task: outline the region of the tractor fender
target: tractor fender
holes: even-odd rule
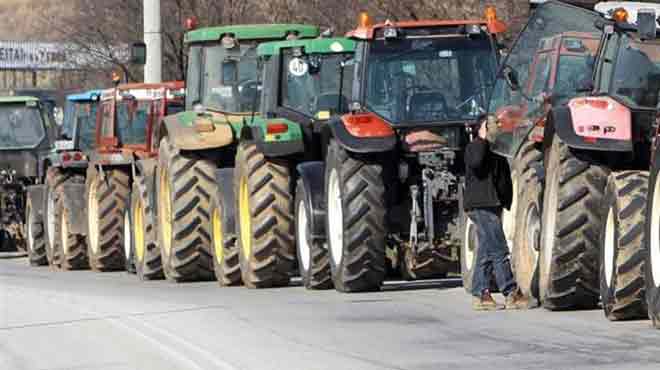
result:
[[[256,124],[250,126],[250,133],[252,138],[256,144],[259,151],[267,157],[280,157],[304,152],[305,148],[302,130],[300,124],[284,119],[271,119],[269,120],[258,120]],[[286,125],[287,129],[286,133],[282,135],[269,135],[267,131],[270,124]]]
[[[308,220],[312,238],[315,240],[325,241],[326,237],[325,219],[326,215],[325,192],[325,163],[320,161],[302,163],[297,166],[297,170],[300,176],[299,180],[304,188],[306,197],[305,204],[311,216]]]
[[[357,114],[353,113],[338,117],[333,117],[328,123],[332,135],[337,142],[345,149],[352,152],[360,153],[383,152],[392,150],[396,144],[396,134],[389,124],[372,113],[363,113]]]
[[[64,200],[64,206],[69,217],[69,222],[72,233],[83,235],[87,235],[87,206],[85,196],[85,184],[80,184],[66,183],[61,186],[61,195]]]
[[[546,133],[553,132],[566,144],[572,148],[584,150],[627,152],[633,151],[631,128],[631,112],[624,106],[609,97],[581,97],[572,99],[567,106],[552,109],[546,129]],[[544,135],[547,139],[549,135]]]
[[[228,145],[234,142],[234,134],[231,125],[227,124],[218,124],[212,123],[213,130],[209,131],[201,132],[195,129],[195,120],[198,119],[195,113],[188,112],[165,117],[161,126],[162,130],[164,125],[165,131],[161,133],[161,137],[166,134],[172,145],[179,150],[199,150],[223,147]]]
[[[27,187],[27,197],[31,200],[32,208],[36,214],[38,219],[43,219],[44,214],[45,210],[45,205],[46,191],[47,185],[43,184],[38,185],[32,185]]]
[[[233,189],[234,168],[221,168],[216,171],[216,181],[217,185],[216,189],[218,198],[221,202],[223,206],[221,210],[221,219],[225,234],[230,235],[237,235],[235,215],[235,195]]]

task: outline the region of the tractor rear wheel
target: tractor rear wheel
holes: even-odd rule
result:
[[[326,221],[331,268],[335,289],[342,292],[376,291],[380,289],[386,273],[385,249],[387,204],[385,199],[387,179],[385,179],[383,162],[373,157],[350,154],[335,141],[331,141],[327,154],[325,180],[328,211]]]
[[[46,250],[46,238],[43,219],[38,216],[32,202],[32,200],[29,196],[26,203],[26,215],[27,249],[29,264],[32,266],[43,266],[48,264],[48,260]]]
[[[67,206],[68,199],[60,194],[55,207],[55,217],[57,218],[55,226],[55,245],[56,253],[59,257],[61,269],[67,271],[84,269],[89,268],[89,263],[87,255],[87,247],[85,235],[81,234],[73,233],[68,212],[70,207]]]
[[[86,184],[86,196],[88,208],[88,232],[87,239],[89,263],[92,270],[101,272],[108,271],[116,271],[125,269],[124,240],[124,213],[128,205],[130,193],[130,176],[126,171],[119,169],[106,169],[103,178],[100,173],[95,170],[89,171]]]
[[[308,196],[303,185],[302,180],[299,180],[296,189],[295,202],[296,224],[296,240],[298,264],[304,287],[308,289],[315,289],[319,290],[332,288],[333,285],[329,257],[327,247],[322,244],[324,242],[312,239],[311,230],[309,226],[312,219],[311,211],[306,201]]]
[[[214,162],[195,152],[182,153],[171,145],[167,137],[160,141],[157,185],[158,203],[158,230],[164,275],[167,279],[175,282],[202,280],[211,280],[214,276],[211,253],[210,210],[211,194],[216,190],[215,177],[216,166]]]
[[[152,200],[152,196],[149,191],[146,181],[152,181],[144,176],[139,176],[134,180],[131,198],[129,215],[131,231],[131,246],[136,274],[142,281],[154,280],[163,278],[163,272],[161,260],[161,253],[158,245],[156,232],[154,222],[154,206]]]
[[[535,147],[535,143],[529,140],[523,144],[519,154],[514,161],[511,174],[514,185],[513,202],[511,206],[512,213],[515,218],[513,225],[513,242],[511,247],[512,266],[518,285],[524,294],[530,297],[538,296],[538,264],[541,235],[541,212],[543,201],[543,184],[535,167],[540,166],[544,155]]]
[[[237,243],[236,235],[227,233],[223,222],[224,218],[222,217],[224,210],[222,202],[218,195],[218,191],[214,191],[212,196],[211,205],[211,233],[213,245],[213,261],[216,278],[221,286],[233,286],[240,285],[242,281],[239,256],[239,247]],[[220,189],[220,191],[233,191],[233,189]]]
[[[646,217],[646,202],[648,190],[648,173],[640,171],[624,171],[610,174],[605,194],[602,212],[602,219],[604,223],[601,233],[600,270],[600,291],[605,315],[610,321],[645,318],[648,314],[645,293],[645,258],[646,250],[643,243],[644,231],[644,221]]]
[[[234,189],[237,201],[241,271],[243,283],[250,288],[264,288],[288,285],[295,268],[295,245],[292,177],[289,165],[286,161],[267,158],[258,150],[255,144],[243,144],[239,147],[236,159],[236,173],[234,177]]]
[[[555,135],[547,156],[546,184],[542,210],[542,233],[539,261],[539,291],[543,306],[551,310],[580,309],[590,309],[597,306],[599,299],[599,268],[598,264],[599,242],[599,233],[601,222],[600,210],[608,174],[608,169],[580,158]]]
[[[660,329],[660,147],[656,151],[650,171],[647,201],[644,239],[645,257],[645,272],[646,300],[648,308],[648,315],[651,319],[655,328]]]

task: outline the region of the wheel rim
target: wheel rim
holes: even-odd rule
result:
[[[133,207],[133,225],[132,232],[134,240],[135,254],[136,257],[139,262],[143,261],[145,253],[145,247],[144,228],[143,211],[142,202],[138,199]]]
[[[512,251],[513,239],[515,231],[515,224],[516,212],[518,200],[518,181],[517,176],[514,172],[512,175],[512,193],[513,195],[510,210],[504,209],[502,213],[503,228],[507,242],[507,246],[510,252]]]
[[[48,236],[49,248],[53,248],[55,241],[55,204],[53,191],[48,191],[47,198],[46,223]]]
[[[308,271],[310,267],[310,258],[311,254],[309,242],[308,237],[308,220],[305,206],[304,201],[300,201],[297,206],[298,210],[297,231],[297,239],[301,262],[302,268],[306,271]]]
[[[213,242],[215,253],[215,257],[218,264],[222,264],[224,259],[223,234],[222,227],[222,223],[219,210],[216,206],[213,211],[212,216],[212,234]]]
[[[332,256],[335,265],[339,265],[341,263],[343,255],[343,214],[341,194],[337,169],[332,169],[330,174],[328,188],[328,219],[329,229],[328,231]]]
[[[251,219],[247,178],[244,176],[240,178],[239,195],[239,214],[240,222],[241,240],[241,244],[244,256],[247,258],[251,255]]]
[[[656,176],[653,194],[653,205],[651,211],[650,250],[651,270],[653,279],[656,286],[660,285],[660,176]]]
[[[127,210],[124,214],[124,228],[123,232],[124,236],[124,249],[125,257],[128,258],[130,257],[132,238],[132,232],[130,216],[130,211]]]
[[[89,231],[90,247],[95,254],[98,253],[99,248],[98,243],[98,236],[99,238],[98,229],[98,212],[97,189],[97,180],[95,179],[91,182],[88,200],[88,219]]]
[[[474,247],[476,242],[474,232],[474,224],[470,218],[466,218],[466,223],[464,239],[464,257],[466,265],[469,269],[472,265],[474,260]]]
[[[559,177],[558,172],[554,171],[549,182],[547,209],[547,219],[543,227],[544,236],[542,245],[543,251],[543,258],[542,265],[543,269],[542,278],[549,275],[551,267],[554,249],[554,244],[557,216],[558,197]],[[545,288],[543,285],[541,288]]]
[[[34,241],[32,213],[30,204],[26,208],[26,216],[27,221],[26,230],[28,238],[27,243],[27,245],[28,251],[33,252],[33,243]]]
[[[61,231],[60,235],[63,255],[62,258],[66,258],[66,256],[70,255],[70,247],[68,241],[68,237],[69,233],[68,229],[69,225],[67,221],[66,209],[63,209],[61,213],[60,225]]]
[[[167,168],[162,168],[159,181],[160,185],[159,200],[159,219],[160,221],[159,228],[162,234],[163,250],[166,256],[170,255],[172,244],[172,225],[170,188],[168,178]]]
[[[607,286],[609,287],[612,278],[614,267],[615,234],[614,219],[614,213],[612,208],[610,207],[607,218],[605,232],[604,255],[604,259],[603,263],[604,265],[605,277]]]
[[[532,204],[527,210],[525,220],[525,232],[526,244],[528,251],[528,255],[532,257],[532,262],[538,261],[539,254],[541,227],[541,219],[539,210],[536,204]]]

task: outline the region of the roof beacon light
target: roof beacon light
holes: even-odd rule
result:
[[[485,18],[487,22],[492,22],[497,20],[497,12],[496,7],[492,5],[489,5],[485,7]]]
[[[185,21],[185,29],[189,31],[195,30],[197,28],[198,24],[197,18],[193,16],[188,18]]]
[[[507,28],[504,23],[498,20],[496,7],[493,5],[489,5],[485,7],[484,14],[489,32],[495,34],[505,32]]]
[[[612,19],[620,23],[627,23],[629,15],[627,10],[624,8],[618,8],[613,11],[612,15]]]
[[[362,12],[359,14],[358,25],[359,27],[366,28],[371,27],[373,24],[371,19],[368,13],[366,12]]]

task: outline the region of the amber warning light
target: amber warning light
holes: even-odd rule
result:
[[[358,25],[360,27],[367,28],[372,26],[372,21],[368,13],[366,12],[362,12],[359,14]]]
[[[615,9],[612,15],[612,17],[616,22],[623,23],[627,23],[628,21],[628,13],[626,9],[622,8],[618,8],[616,9]]]
[[[485,7],[484,15],[487,25],[489,32],[494,33],[493,34],[505,32],[507,28],[504,23],[497,19],[497,11],[495,5],[489,5]]]

